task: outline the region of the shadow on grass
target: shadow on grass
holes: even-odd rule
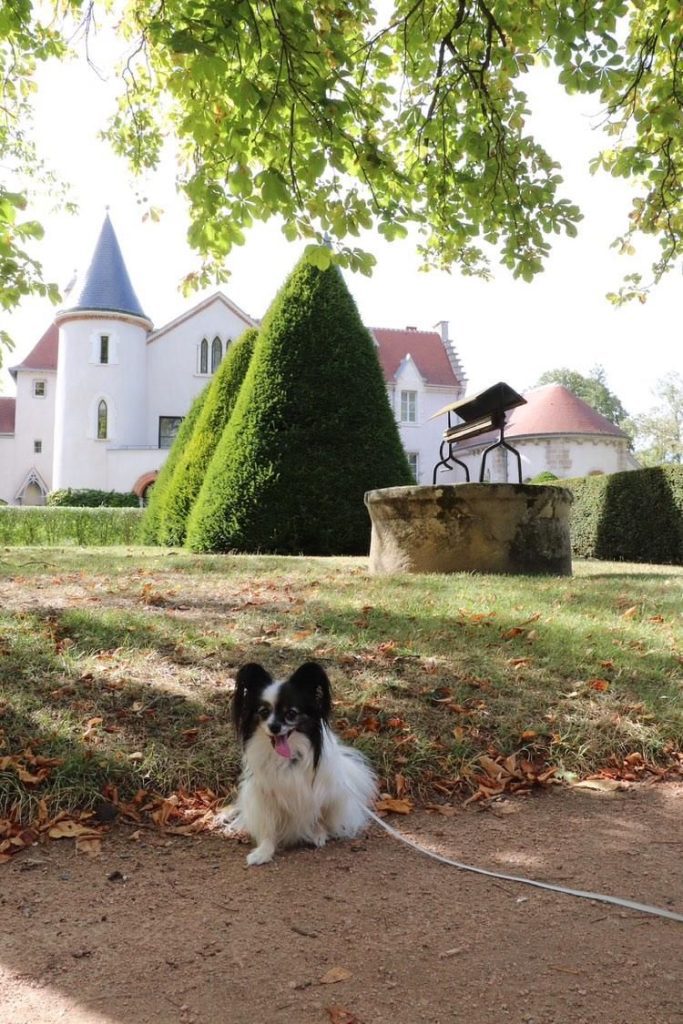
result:
[[[0,816],[18,800],[25,818],[30,819],[37,800],[48,794],[54,809],[93,806],[107,781],[120,787],[122,797],[132,795],[139,787],[160,791],[207,786],[217,792],[225,792],[235,783],[239,759],[230,724],[229,693],[217,686],[197,686],[193,693],[182,692],[171,673],[160,682],[152,677],[159,663],[149,672],[149,681],[133,678],[126,672],[128,656],[154,653],[174,664],[184,665],[188,653],[178,654],[178,631],[173,623],[145,623],[128,614],[115,625],[111,613],[84,613],[76,609],[60,613],[5,615],[2,622],[3,650],[0,714],[4,754],[18,755],[26,749],[42,756],[61,759],[43,786],[22,785],[12,767],[0,772]],[[114,659],[117,651],[124,658],[121,664]]]
[[[231,735],[226,679],[245,660],[262,661],[273,675],[283,674],[313,656],[329,669],[338,700],[337,715],[391,786],[398,771],[420,791],[435,777],[455,777],[483,751],[509,754],[524,746],[529,754],[578,772],[599,766],[611,754],[640,750],[648,757],[659,757],[667,744],[683,744],[683,716],[677,695],[678,662],[674,650],[642,643],[637,625],[621,620],[619,608],[604,626],[592,614],[605,608],[601,585],[569,589],[561,610],[525,624],[526,614],[498,600],[493,615],[432,610],[425,604],[413,613],[370,606],[359,612],[357,591],[311,599],[290,615],[291,622],[310,621],[306,644],[282,622],[282,608],[273,603],[249,611],[262,626],[237,644],[225,630],[224,600],[197,599],[201,624],[166,615],[162,609],[83,608],[49,609],[4,617],[3,718],[6,750],[15,753],[27,746],[65,760],[49,782],[62,805],[92,805],[105,781],[116,781],[127,794],[144,785],[163,791],[200,785],[224,792],[237,780],[239,755]],[[17,797],[14,775],[5,785],[4,807]],[[28,788],[24,797],[29,803],[42,792]],[[591,688],[597,679],[605,689]]]

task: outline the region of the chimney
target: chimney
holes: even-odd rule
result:
[[[449,340],[449,322],[444,320],[437,322],[434,327],[439,329],[442,341],[445,344],[447,344]]]
[[[415,332],[417,331],[417,327],[416,326],[408,325],[410,326],[406,326],[406,331]]]

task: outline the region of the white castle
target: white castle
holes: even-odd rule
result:
[[[50,490],[90,488],[108,491],[135,491],[141,500],[162,465],[181,422],[195,396],[204,388],[234,340],[255,321],[222,293],[214,294],[156,330],[142,307],[132,284],[110,219],[107,214],[83,283],[68,294],[68,302],[23,361],[9,370],[16,384],[16,398],[0,398],[0,501],[10,504],[43,505]],[[464,394],[464,375],[448,333],[448,325],[442,322],[435,331],[374,330],[388,391],[416,477],[428,479],[437,456],[442,425],[428,418],[443,405],[456,400]]]
[[[16,385],[16,397],[0,397],[0,504],[43,505],[50,491],[64,488],[135,492],[142,503],[195,396],[204,388],[234,340],[255,321],[222,293],[212,295],[156,330],[143,309],[132,286],[111,221],[107,214],[81,287],[72,288],[65,307],[23,361],[10,369]],[[430,485],[446,417],[432,418],[437,411],[465,396],[466,377],[444,320],[432,330],[371,328],[392,408],[417,482]],[[566,477],[637,468],[624,433],[563,387],[553,385],[526,393],[527,403],[510,414],[505,435],[521,453],[524,481],[544,470]],[[486,480],[517,480],[516,468],[500,449],[490,458]],[[476,481],[483,447],[495,437],[472,439],[458,455],[470,468],[471,478]],[[464,479],[462,468],[439,472],[438,482],[449,483]]]

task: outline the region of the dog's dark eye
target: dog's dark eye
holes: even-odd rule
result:
[[[290,708],[285,711],[284,716],[285,723],[291,724],[297,720],[298,716],[298,710],[295,708]]]
[[[264,720],[268,718],[271,712],[270,706],[264,704],[259,707],[257,712],[260,718]]]

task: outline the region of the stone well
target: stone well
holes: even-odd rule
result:
[[[569,509],[573,498],[570,491],[554,486],[486,483],[463,483],[450,485],[399,487],[366,492],[365,499],[372,523],[370,571],[377,574],[406,572],[421,573],[485,572],[490,573],[572,575],[569,523]]]

